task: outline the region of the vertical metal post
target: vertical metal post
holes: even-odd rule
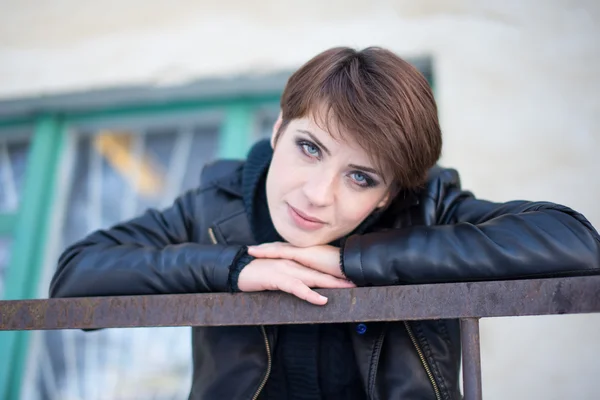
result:
[[[466,318],[461,320],[461,336],[463,367],[463,387],[465,400],[482,400],[482,385],[481,368],[480,347],[479,318]]]

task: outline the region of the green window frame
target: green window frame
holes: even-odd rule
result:
[[[128,91],[117,90],[112,93],[91,93],[80,95],[57,96],[53,99],[30,100],[28,104],[17,102],[0,102],[0,109],[12,109],[33,116],[16,118],[12,115],[7,116],[0,112],[0,136],[15,128],[32,125],[33,129],[21,202],[17,211],[13,213],[0,213],[0,234],[12,238],[11,251],[4,286],[3,300],[35,298],[40,294],[44,297],[47,288],[39,288],[52,227],[54,206],[60,189],[60,175],[63,167],[62,163],[70,140],[69,132],[81,126],[131,119],[140,120],[170,118],[215,110],[224,114],[220,129],[217,156],[221,158],[243,158],[251,144],[257,115],[263,108],[278,109],[280,91],[284,82],[279,76],[268,80],[260,83],[253,80],[240,84],[237,80],[218,83],[205,82],[171,93],[166,89],[168,100],[164,101],[166,90],[132,89]],[[23,331],[13,332],[0,332],[0,359],[7,361],[0,363],[0,399],[20,400],[32,333]],[[87,107],[81,108],[82,95],[90,103]],[[187,93],[194,92],[199,94],[192,96]]]

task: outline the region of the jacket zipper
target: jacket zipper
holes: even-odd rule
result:
[[[267,352],[268,364],[266,373],[260,385],[255,394],[252,398],[252,400],[257,400],[261,392],[264,388],[270,375],[271,370],[272,366],[272,360],[269,342],[265,327],[264,326],[260,326],[264,339],[266,351]]]
[[[272,367],[272,358],[267,334],[264,326],[260,326],[261,332],[263,336],[267,355],[268,363],[267,370],[263,379],[259,387],[256,392],[252,398],[252,400],[257,400],[261,392],[264,388],[270,375]],[[208,228],[208,232],[210,239],[213,244],[218,244],[216,237],[212,228]]]
[[[429,378],[433,388],[435,395],[436,400],[442,400],[440,392],[437,383],[436,383],[430,368],[422,351],[410,326],[407,321],[403,321],[409,336],[417,352],[423,366]]]

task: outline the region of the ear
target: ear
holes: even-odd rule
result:
[[[282,115],[281,111],[280,111],[277,119],[273,127],[271,138],[271,146],[274,150],[275,145],[275,141],[277,137],[277,134],[281,126],[282,122]]]

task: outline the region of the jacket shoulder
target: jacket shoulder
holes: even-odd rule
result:
[[[203,167],[200,178],[200,186],[203,188],[209,187],[217,184],[228,178],[235,177],[241,177],[241,170],[245,162],[241,160],[221,159],[207,164]]]
[[[452,188],[461,189],[461,181],[460,176],[457,170],[450,168],[446,168],[439,165],[436,165],[428,171],[425,188],[428,193],[432,195],[445,189]]]
[[[447,220],[452,212],[453,207],[460,198],[466,196],[473,196],[468,192],[461,190],[461,181],[460,176],[457,170],[450,168],[446,168],[439,165],[434,165],[428,172],[426,181],[421,190],[419,196],[419,208],[421,217],[426,225],[434,225]]]
[[[205,165],[201,171],[199,187],[193,193],[196,215],[194,228],[198,233],[198,241],[201,243],[212,243],[210,235],[207,234],[209,228],[216,222],[228,216],[239,212],[244,209],[241,194],[241,179],[244,162],[236,160],[228,160],[216,160]]]
[[[428,171],[426,182],[423,187],[421,193],[421,201],[428,199],[436,203],[436,207],[442,206],[441,203],[449,201],[448,197],[462,192],[461,178],[457,170],[436,165]]]

